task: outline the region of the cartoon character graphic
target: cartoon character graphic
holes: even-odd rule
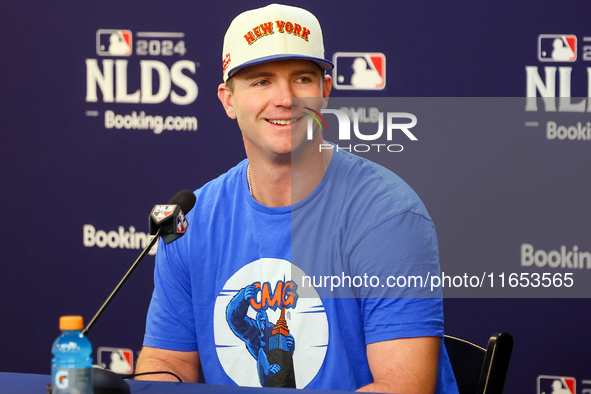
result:
[[[295,340],[289,332],[285,318],[285,305],[282,305],[281,316],[276,325],[269,323],[266,308],[257,308],[256,295],[260,289],[260,285],[251,284],[240,290],[229,302],[226,309],[226,320],[233,333],[244,342],[248,351],[257,362],[258,372],[260,384],[264,387],[296,387],[292,356],[295,349]],[[247,313],[251,307],[256,311],[256,319],[249,317]],[[273,309],[277,308],[276,304]]]

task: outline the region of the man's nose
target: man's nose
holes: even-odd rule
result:
[[[294,105],[294,98],[295,94],[292,85],[287,81],[282,81],[277,84],[277,88],[274,94],[274,104],[278,106],[288,107],[288,108]]]

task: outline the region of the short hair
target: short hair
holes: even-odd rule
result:
[[[225,83],[226,86],[230,91],[232,94],[234,91],[234,81],[233,76],[230,76]],[[324,84],[326,80],[326,72],[319,66],[317,67],[320,69],[322,78],[322,83],[324,86]]]
[[[230,91],[232,94],[234,91],[234,79],[233,77],[229,77],[225,83],[226,86]]]

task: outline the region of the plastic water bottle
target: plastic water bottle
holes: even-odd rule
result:
[[[59,327],[62,332],[60,336],[55,340],[52,350],[53,357],[52,362],[52,394],[93,394],[92,373],[92,348],[90,342],[86,336],[82,334],[83,324],[83,320],[82,316],[61,316],[59,323]]]

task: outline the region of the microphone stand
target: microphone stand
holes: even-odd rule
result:
[[[115,288],[88,324],[86,328],[82,332],[86,337],[90,330],[106,309],[123,286],[131,275],[139,265],[142,260],[149,252],[158,239],[162,228],[158,228],[157,232],[147,245]]]
[[[106,369],[97,366],[93,366],[92,378],[93,380],[93,390],[95,394],[130,394],[130,388],[128,383],[116,373]],[[158,240],[162,232],[166,233],[170,229],[164,229],[159,226],[153,237],[133,264],[114,289],[82,332],[86,337],[91,329],[138,266],[154,245]],[[180,205],[176,208],[180,211],[180,206],[185,206],[185,210],[189,212],[195,204],[195,197],[191,191],[187,190],[183,190],[175,195],[168,203],[170,205]],[[165,242],[169,243],[183,234],[181,234]],[[156,221],[161,224],[167,219]],[[150,227],[154,223],[150,220]]]

